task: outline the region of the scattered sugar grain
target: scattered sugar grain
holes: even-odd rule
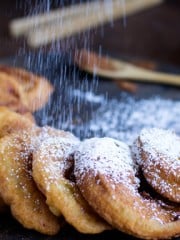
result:
[[[84,138],[87,138],[88,136],[95,137],[111,137],[125,142],[131,145],[138,135],[140,131],[144,128],[150,128],[154,127],[166,129],[170,129],[174,131],[178,134],[180,134],[180,125],[179,121],[180,117],[180,101],[176,100],[164,99],[160,97],[153,97],[146,99],[135,100],[134,98],[128,95],[123,94],[122,98],[123,100],[112,99],[108,100],[101,95],[95,95],[94,93],[92,99],[89,99],[89,106],[91,110],[94,105],[93,99],[99,99],[98,104],[98,109],[94,111],[92,115],[90,120],[84,124],[78,125],[76,121],[67,124],[66,122],[62,123],[62,128],[66,128],[67,126],[75,132],[84,132]],[[86,93],[77,90],[76,94],[83,100],[80,101],[86,101]]]
[[[43,174],[44,181],[45,181],[44,185],[47,191],[49,191],[49,190],[51,183],[56,183],[56,180],[62,178],[65,171],[66,170],[70,168],[71,164],[67,159],[74,151],[75,146],[80,143],[78,142],[77,138],[64,137],[57,136],[55,137],[50,137],[43,141],[43,142],[36,153],[36,157],[35,161],[39,162],[40,164],[41,169],[38,169],[38,171],[46,173],[45,175]]]
[[[153,128],[151,129],[143,129],[140,134],[140,138],[143,144],[143,147],[146,152],[150,153],[151,157],[150,160],[157,157],[157,153],[161,156],[165,156],[163,160],[168,162],[173,167],[179,166],[180,168],[180,161],[179,163],[178,159],[180,156],[180,138],[176,134],[169,130],[164,131],[163,129]]]
[[[75,153],[75,174],[80,175],[82,180],[84,174],[90,171],[92,171],[95,177],[98,176],[99,173],[109,178],[111,183],[111,186],[114,191],[115,187],[115,184],[120,183],[126,184],[133,192],[133,188],[138,188],[139,180],[134,176],[134,182],[137,186],[135,187],[132,182],[130,176],[133,176],[136,168],[132,160],[131,155],[129,148],[125,143],[109,138],[91,138],[93,139],[88,139],[83,142]],[[99,178],[96,183],[100,184]]]
[[[74,89],[73,92],[73,96],[78,98],[79,100],[83,100],[82,99],[89,102],[94,103],[101,103],[105,101],[105,99],[104,95],[97,95],[95,94],[91,91],[82,92],[82,91],[78,89]]]

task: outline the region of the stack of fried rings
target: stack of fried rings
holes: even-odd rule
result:
[[[5,209],[5,205],[10,206],[12,214],[25,228],[33,229],[44,234],[53,235],[57,233],[64,224],[63,217],[80,231],[84,233],[98,233],[111,228],[108,224],[97,215],[81,195],[70,176],[72,168],[72,160],[70,156],[79,142],[79,140],[70,133],[48,127],[39,128],[32,122],[25,117],[4,107],[0,107],[0,182],[1,210]],[[51,161],[45,161],[46,158]],[[36,160],[36,155],[39,158]],[[32,167],[32,160],[33,162],[33,170]]]
[[[158,129],[143,130],[131,149],[125,143],[109,138],[92,138],[81,142],[70,133],[47,127],[40,128],[26,118],[5,108],[0,108],[0,179],[1,183],[0,187],[1,205],[9,205],[13,215],[24,227],[36,230],[44,234],[54,235],[62,228],[64,220],[72,225],[80,232],[94,234],[113,228],[143,239],[163,239],[180,236],[179,203],[179,157],[180,149],[179,145],[180,139],[171,132]],[[154,171],[154,178],[145,170],[149,168],[153,172],[153,163],[156,163],[155,168],[159,167],[159,171]],[[168,169],[170,175],[162,175],[167,171],[166,166],[169,162]],[[6,113],[7,121],[3,117]],[[156,141],[152,142],[155,136]]]
[[[76,178],[76,182],[83,196],[98,214],[106,220],[109,224],[126,233],[145,239],[166,239],[180,235],[180,166],[180,138],[171,132],[155,128],[153,129],[144,129],[137,140],[134,144],[133,151],[124,143],[110,138],[94,138],[86,140],[81,144],[75,154],[75,168],[74,173]],[[143,188],[143,181],[139,176],[141,170],[144,176],[152,187],[159,193],[164,193],[160,195],[153,193],[153,189]],[[161,195],[166,196],[167,199],[163,198]],[[171,201],[166,200],[171,199]]]
[[[53,87],[49,81],[45,78],[41,76],[38,76],[30,72],[20,68],[16,68],[2,65],[0,65],[0,106],[6,106],[14,111],[21,113],[29,112],[33,112],[38,110],[43,107],[48,100],[50,96],[53,91]]]

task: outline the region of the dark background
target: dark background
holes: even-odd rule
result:
[[[158,62],[162,64],[170,64],[179,67],[180,65],[180,0],[172,0],[168,1],[165,1],[160,5],[133,15],[126,18],[126,28],[122,19],[115,21],[113,26],[110,24],[106,24],[103,28],[101,27],[91,30],[89,34],[85,32],[68,40],[66,39],[61,41],[58,45],[58,51],[64,50],[68,50],[81,47],[84,45],[82,36],[88,36],[90,49],[98,51],[100,49],[107,54],[120,56],[126,56],[134,58],[150,60]],[[4,1],[0,1],[0,57],[2,58],[11,56],[14,57],[22,46],[25,51],[29,49],[24,39],[15,39],[9,36],[8,25],[11,19],[27,15],[39,11],[43,11],[43,6],[46,10],[49,7],[54,8],[65,5],[72,4],[79,2],[74,0],[68,1],[29,1],[19,0],[15,1],[8,0]],[[46,48],[45,51],[55,51],[51,48]]]
[[[81,34],[68,39],[63,40],[57,43],[53,48],[50,46],[43,48],[43,51],[51,53],[65,51],[69,53],[76,48],[80,48],[87,44],[85,43],[88,39],[88,47],[92,50],[98,51],[101,50],[107,54],[120,57],[128,57],[128,59],[139,59],[143,63],[148,61],[157,63],[164,66],[163,70],[171,70],[171,67],[166,68],[166,65],[175,67],[179,73],[180,67],[180,0],[165,1],[160,5],[133,15],[126,18],[126,28],[122,19],[115,21],[113,27],[112,24],[107,24],[103,27],[99,27],[88,32],[84,32]],[[45,10],[49,7],[54,8],[72,3],[74,4],[80,1],[65,1],[61,0],[51,1],[49,6],[48,1],[10,0],[0,1],[0,60],[7,58],[13,60],[21,51],[29,53],[29,51],[38,51],[39,49],[34,50],[29,48],[23,39],[14,39],[9,35],[8,26],[11,19],[17,18]],[[70,240],[74,239],[83,240],[99,240],[112,239],[117,240],[121,239],[134,240],[135,238],[116,231],[108,232],[93,236],[89,235],[82,235],[69,226],[53,238],[22,228],[18,222],[8,215],[6,216],[0,218],[0,239],[6,240],[23,239],[23,240],[40,239],[44,240],[57,239]],[[166,97],[175,98],[179,99],[179,89],[156,86],[145,85],[140,88],[136,95],[144,93],[143,97],[154,92]],[[100,85],[102,93],[106,89],[111,89],[112,94],[120,91],[115,85],[112,86],[108,81]],[[68,86],[67,79],[62,77],[62,82],[66,84],[63,89],[67,90]],[[64,68],[60,70],[60,66],[55,74],[62,75],[58,72],[63,72]],[[48,109],[51,116],[52,108],[50,104]],[[59,111],[55,114],[59,119]],[[73,107],[70,101],[69,108]],[[38,116],[43,116],[41,111]],[[57,66],[53,66],[55,70]],[[60,98],[58,94],[56,98]],[[54,64],[52,63],[49,69]],[[56,101],[53,102],[56,106]]]

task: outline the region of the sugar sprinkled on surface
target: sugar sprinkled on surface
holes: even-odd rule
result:
[[[161,206],[161,204],[154,200],[144,198],[139,192],[140,180],[136,176],[138,168],[131,155],[130,149],[127,144],[110,138],[104,137],[106,138],[93,138],[85,140],[79,147],[75,154],[75,174],[77,182],[80,186],[84,183],[85,178],[96,179],[99,175],[105,178],[104,180],[111,190],[111,196],[113,200],[116,200],[117,195],[120,191],[116,192],[116,187],[119,187],[122,183],[122,185],[127,191],[122,193],[130,197],[134,198],[134,202],[130,206],[135,210],[133,211],[138,211],[142,218],[147,219],[153,219],[163,224],[165,215],[170,221],[174,219],[173,214],[177,215],[175,211],[168,210],[164,210]],[[96,183],[94,184],[101,185],[101,178],[97,178]],[[91,179],[89,184],[91,185]]]
[[[94,172],[94,176],[98,175],[99,173],[109,177],[114,183],[120,183],[127,184],[129,188],[133,183],[130,177],[132,173],[136,172],[136,167],[131,157],[130,148],[124,143],[110,138],[104,137],[106,138],[93,138],[85,140],[79,147],[79,148],[75,153],[75,171],[77,175],[82,175],[90,170]],[[137,178],[135,179],[137,186],[139,182]],[[114,188],[114,184],[112,182],[112,188]]]
[[[101,106],[96,114],[96,118],[91,120],[89,124],[90,130],[96,135],[100,134],[106,136],[115,138],[124,141],[130,145],[138,135],[141,129],[154,127],[168,129],[172,129],[176,132],[180,134],[180,126],[179,122],[180,116],[180,102],[176,101],[166,100],[158,98],[152,98],[145,100],[138,100],[136,101],[130,98],[125,102],[120,102],[117,100],[112,100]]]
[[[144,147],[144,150],[149,152],[153,156],[157,156],[157,152],[166,157],[164,160],[171,161],[171,164],[175,164],[179,165],[178,160],[178,159],[180,156],[180,137],[179,137],[173,132],[169,130],[164,131],[166,130],[156,128],[153,128],[149,129],[143,129],[140,134],[140,138],[143,143]]]
[[[75,148],[79,142],[77,138],[72,135],[73,134],[67,133],[64,137],[60,131],[57,136],[53,136],[49,135],[49,137],[44,140],[37,150],[34,155],[34,171],[36,171],[43,175],[44,183],[43,182],[43,187],[48,191],[51,183],[55,183],[58,179],[63,178],[63,175],[66,170],[70,168],[72,164],[68,159],[74,151]],[[65,134],[64,131],[63,134]]]
[[[83,138],[92,137],[111,137],[125,142],[131,145],[134,140],[139,134],[140,131],[144,128],[150,128],[154,127],[166,129],[171,129],[180,135],[180,125],[179,121],[180,117],[180,100],[175,100],[165,99],[161,97],[151,97],[147,99],[140,99],[138,100],[129,95],[124,94],[122,97],[122,100],[115,99],[111,99],[107,100],[103,95],[98,95],[93,93],[93,98],[88,100],[90,100],[89,104],[95,105],[94,104],[93,99],[94,99],[98,101],[98,105],[92,115],[88,122],[78,125],[76,121],[68,126],[73,131],[78,133],[77,129],[84,133]],[[74,90],[74,95],[81,99],[81,101],[88,101],[87,95],[89,95],[89,92],[85,92],[78,90]],[[66,128],[66,122],[62,124],[62,128]]]
[[[102,95],[97,95],[95,94],[91,91],[83,92],[78,89],[74,89],[73,92],[73,96],[78,97],[80,99],[85,99],[87,101],[95,103],[102,103],[102,101],[105,101],[105,97]]]
[[[16,133],[8,136],[8,135],[1,139],[1,144],[0,153],[2,157],[2,162],[6,162],[3,167],[3,169],[1,165],[1,171],[0,171],[4,179],[7,184],[7,186],[11,185],[19,192],[20,190],[23,191],[23,197],[26,199],[30,199],[35,200],[32,196],[32,185],[34,188],[31,172],[32,174],[31,167],[31,154],[33,146],[32,147],[30,138],[31,140],[30,132],[26,131],[27,130],[22,130],[20,136]],[[36,205],[35,203],[33,211],[36,211]],[[4,172],[9,175],[8,176],[4,176]],[[34,129],[32,129],[31,133],[33,134]],[[13,183],[15,185],[12,185],[12,181]]]
[[[179,184],[180,180],[180,137],[173,132],[169,130],[165,130],[156,128],[149,129],[143,129],[140,134],[139,139],[133,145],[132,150],[134,155],[137,162],[142,168],[143,172],[145,175],[148,182],[157,190],[162,194],[171,199],[176,199],[176,201],[180,201],[180,188]]]

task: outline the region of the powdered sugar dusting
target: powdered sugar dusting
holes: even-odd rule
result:
[[[82,131],[86,132],[90,132],[92,137],[111,137],[127,143],[131,145],[132,143],[139,134],[140,131],[144,128],[150,128],[154,127],[166,129],[170,129],[174,131],[178,134],[180,134],[180,126],[179,122],[180,116],[180,101],[176,101],[164,99],[159,97],[154,97],[147,99],[136,100],[130,96],[124,96],[122,101],[114,99],[108,101],[102,100],[98,109],[93,115],[89,122],[84,126],[82,126]],[[77,126],[73,125],[71,129],[76,131]],[[81,128],[81,126],[78,127]]]
[[[44,187],[48,192],[50,184],[63,177],[64,172],[73,164],[71,162],[67,160],[73,152],[74,152],[75,148],[79,143],[78,139],[74,137],[70,133],[66,133],[66,136],[56,136],[52,137],[50,136],[45,140],[42,143],[34,154],[34,158],[33,167],[34,165],[33,171],[37,171],[43,174]]]
[[[108,177],[114,183],[111,186],[113,189],[116,183],[122,183],[128,185],[130,188],[135,182],[138,186],[139,180],[135,178],[134,183],[130,177],[136,172],[136,167],[131,157],[131,154],[128,145],[122,142],[109,138],[91,138],[93,139],[88,139],[83,142],[79,147],[79,148],[75,153],[75,175],[77,174],[79,177],[79,173],[82,176],[89,171],[93,172],[94,176],[101,174]],[[132,189],[133,191],[133,186]]]
[[[174,132],[167,130],[160,129],[156,128],[151,128],[153,129],[143,129],[140,134],[140,138],[143,144],[144,148],[144,150],[149,152],[153,156],[157,156],[157,152],[162,155],[166,156],[165,160],[174,165],[179,165],[180,167],[180,161],[178,161],[180,157],[180,137],[177,136]]]
[[[164,209],[161,203],[156,200],[149,198],[143,197],[139,192],[140,183],[140,179],[136,177],[138,168],[132,157],[128,145],[120,141],[105,137],[106,138],[94,138],[88,139],[81,143],[78,149],[75,153],[75,175],[78,185],[82,186],[85,179],[89,180],[89,183],[93,189],[93,185],[92,184],[101,185],[101,176],[104,180],[103,187],[106,183],[106,187],[111,189],[111,196],[112,200],[116,200],[121,201],[121,194],[129,198],[134,199],[132,202],[127,204],[129,208],[133,209],[132,211],[136,212],[139,217],[144,219],[148,224],[152,224],[147,221],[155,220],[159,222],[160,224],[164,224],[166,222],[174,221],[174,213],[177,218],[177,213],[175,209]],[[94,184],[94,179],[97,181]],[[124,191],[121,189],[127,189]],[[94,204],[91,202],[92,206]]]
[[[154,128],[150,129],[143,129],[140,134],[139,139],[135,143],[132,149],[139,165],[141,166],[147,180],[156,190],[166,197],[173,201],[180,202],[180,138],[174,132],[167,130]]]
[[[38,197],[34,198],[33,192],[37,191],[37,190],[32,179],[32,173],[31,169],[32,159],[31,157],[33,146],[31,143],[31,134],[34,130],[33,127],[31,132],[27,130],[22,130],[20,134],[14,133],[10,135],[5,136],[1,138],[1,143],[0,152],[1,158],[0,171],[1,179],[3,179],[3,184],[7,185],[8,190],[10,185],[13,192],[7,192],[12,197],[7,200],[8,204],[12,204],[11,200],[12,201],[17,201],[14,199],[18,199],[19,194],[21,194],[21,198],[24,198],[26,202],[29,199],[33,203],[28,207],[33,207],[32,210],[36,212],[39,207],[39,203],[40,199]]]

